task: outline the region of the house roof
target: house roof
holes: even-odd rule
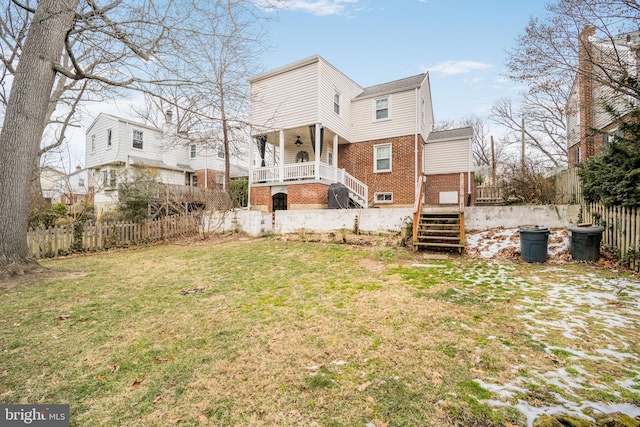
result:
[[[363,99],[399,92],[415,89],[421,87],[422,84],[427,76],[427,72],[422,74],[393,81],[365,88],[363,92],[354,99]]]
[[[426,142],[428,143],[438,141],[454,140],[456,139],[473,138],[473,128],[469,126],[470,127],[465,127],[448,130],[431,132],[428,137]]]
[[[88,135],[93,127],[97,122],[101,116],[109,117],[114,120],[126,123],[133,125],[137,127],[141,127],[152,130],[162,132],[162,130],[154,126],[131,120],[121,117],[106,113],[100,113],[92,123],[87,129],[85,133]]]

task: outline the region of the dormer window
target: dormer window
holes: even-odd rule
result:
[[[374,120],[386,120],[391,117],[390,112],[390,97],[385,97],[383,98],[378,98],[374,100],[374,110],[375,108],[374,116]]]

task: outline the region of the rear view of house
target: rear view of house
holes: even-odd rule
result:
[[[361,87],[322,58],[316,55],[254,77],[249,81],[251,94],[250,121],[252,126],[253,150],[257,150],[261,160],[250,172],[250,204],[253,209],[268,211],[284,209],[308,209],[332,207],[413,207],[424,183],[427,194],[436,194],[427,203],[444,206],[458,204],[457,194],[460,190],[460,173],[465,174],[465,181],[470,183],[471,135],[464,131],[430,137],[434,121],[428,72],[422,74],[366,88]],[[328,198],[335,196],[328,186],[339,183],[348,197],[336,203]],[[469,186],[462,191],[470,194]]]

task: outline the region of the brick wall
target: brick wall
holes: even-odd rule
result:
[[[415,183],[414,179],[415,173],[415,159],[414,152],[415,146],[414,135],[353,143],[339,146],[338,167],[344,169],[359,180],[368,185],[370,202],[374,201],[374,193],[379,192],[393,192],[393,205],[399,205],[412,206],[414,202]],[[374,172],[374,145],[392,143],[392,159],[391,172]],[[420,135],[418,143],[419,149],[418,158],[422,159],[422,151],[423,141]],[[417,167],[423,167],[420,160]]]
[[[259,187],[251,187],[251,197],[250,204],[253,210],[255,209],[267,212],[271,212],[272,208],[271,187],[265,186]]]
[[[439,196],[440,192],[447,192],[454,191],[458,192],[460,187],[460,173],[453,173],[449,174],[429,175],[426,177],[425,201],[426,206],[439,206]],[[464,189],[465,205],[467,205],[467,195],[469,190],[468,181],[468,173],[464,173]],[[471,205],[475,205],[475,196],[474,173],[471,173],[471,191],[472,195],[471,200]]]
[[[592,129],[594,122],[594,107],[593,90],[594,82],[589,76],[593,74],[593,65],[589,59],[592,57],[592,49],[589,37],[595,35],[595,27],[588,26],[580,33],[578,50],[579,64],[578,82],[579,104],[580,128],[580,139],[579,143],[574,145],[569,152],[569,165],[574,166],[576,162],[576,157],[581,162],[595,155],[595,140],[596,138]]]
[[[287,209],[304,209],[306,205],[310,208],[326,208],[328,203],[328,185],[313,183],[308,184],[290,185],[288,187]]]
[[[224,172],[218,171],[213,170],[209,169],[206,175],[208,182],[208,188],[212,189],[216,189],[216,175],[224,175]],[[197,180],[197,187],[201,188],[205,188],[205,170],[196,170]]]

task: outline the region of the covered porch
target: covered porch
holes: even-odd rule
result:
[[[250,158],[254,158],[254,148],[260,158],[260,166],[256,167],[250,162],[249,183],[250,187],[257,186],[302,185],[312,183],[329,185],[333,183],[340,183],[348,188],[351,200],[360,207],[368,207],[368,186],[352,176],[344,169],[338,168],[338,144],[350,143],[336,133],[318,123],[312,125],[261,133],[253,136],[255,143],[250,144]]]

